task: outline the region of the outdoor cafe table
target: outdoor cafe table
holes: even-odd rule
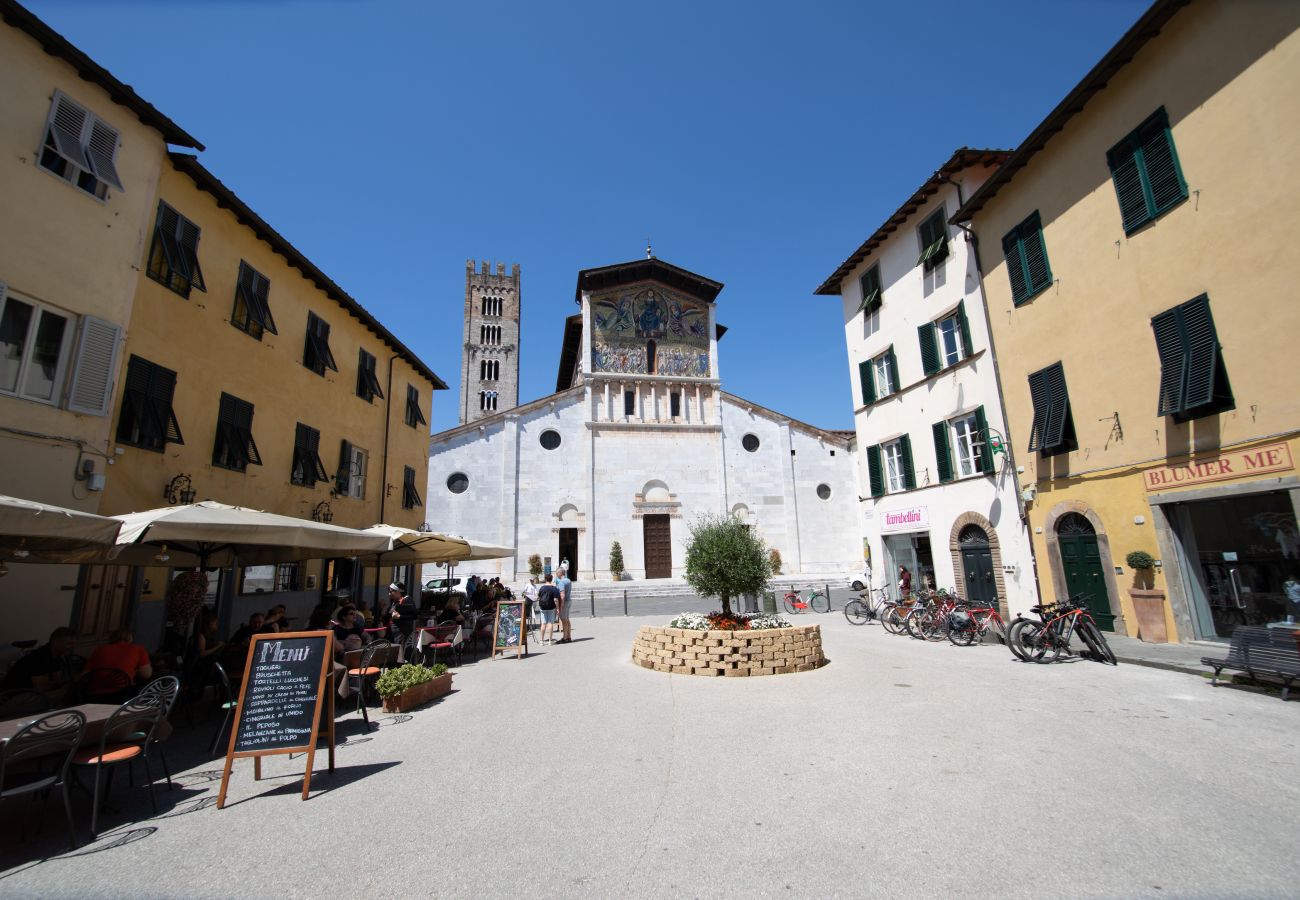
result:
[[[81,712],[86,717],[86,727],[81,746],[85,746],[98,740],[104,726],[111,715],[120,707],[116,704],[107,704],[89,703],[22,717],[0,721],[0,743],[6,742],[25,726],[51,712],[57,713],[75,711]]]

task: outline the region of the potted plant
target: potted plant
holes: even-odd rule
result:
[[[1153,583],[1154,558],[1144,551],[1136,550],[1127,554],[1126,562],[1130,568],[1134,570],[1135,577],[1135,586],[1145,589],[1151,588]]]
[[[445,664],[437,663],[430,667],[409,663],[400,667],[383,671],[376,683],[376,689],[383,701],[384,712],[399,713],[420,706],[449,692],[451,688],[452,676]]]
[[[530,574],[533,578],[541,578],[543,571],[543,564],[541,556],[535,553],[528,556],[528,563]]]
[[[1139,550],[1128,553],[1125,559],[1128,565],[1134,572],[1134,582],[1129,591],[1138,623],[1140,640],[1151,643],[1164,643],[1169,641],[1165,615],[1165,595],[1163,591],[1153,589],[1154,560],[1150,554]]]
[[[618,541],[613,541],[611,546],[609,558],[609,567],[611,575],[615,581],[621,580],[624,570],[624,564],[621,545]]]
[[[781,553],[775,548],[769,549],[768,559],[770,571],[772,575],[777,575],[781,573],[782,563]]]

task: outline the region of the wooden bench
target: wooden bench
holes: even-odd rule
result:
[[[1227,658],[1221,659],[1206,657],[1201,660],[1202,664],[1215,669],[1212,684],[1217,685],[1221,673],[1224,669],[1245,672],[1254,683],[1260,674],[1279,678],[1282,683],[1282,700],[1287,700],[1291,686],[1300,675],[1300,640],[1292,629],[1241,626],[1233,632]]]

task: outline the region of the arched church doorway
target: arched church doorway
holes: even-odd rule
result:
[[[1114,631],[1114,616],[1108,594],[1096,531],[1091,522],[1082,514],[1071,512],[1061,517],[1056,526],[1067,596],[1084,595],[1084,601],[1101,630]]]

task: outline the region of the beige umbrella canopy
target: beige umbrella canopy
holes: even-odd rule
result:
[[[62,561],[69,553],[102,551],[115,543],[122,524],[113,518],[0,494],[0,558],[19,561]]]
[[[457,536],[434,532],[428,532],[384,524],[378,524],[365,529],[366,533],[386,535],[390,541],[389,548],[374,556],[367,555],[367,561],[373,561],[380,564],[398,566],[430,562],[454,563],[469,560],[502,558],[515,555],[515,548],[492,545]]]

